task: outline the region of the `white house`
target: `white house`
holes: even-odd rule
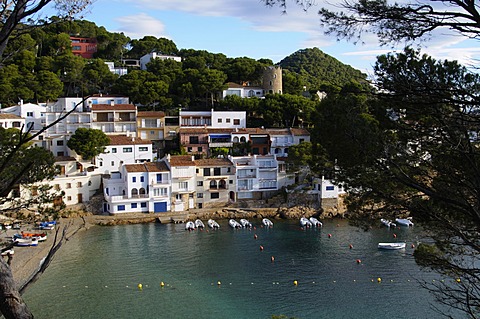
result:
[[[134,137],[125,135],[108,135],[110,142],[108,146],[106,147],[105,152],[99,155],[95,159],[95,163],[101,173],[108,174],[121,171],[122,166],[126,164],[131,164],[147,162],[151,162],[153,159],[153,150],[151,142]]]
[[[229,160],[232,161],[235,167],[236,175],[236,183],[237,199],[262,199],[270,197],[274,192],[278,190],[278,177],[277,173],[278,169],[278,163],[274,155],[253,155],[251,156],[243,156],[235,157],[229,156]]]
[[[167,212],[171,210],[170,202],[171,198],[170,192],[171,188],[171,180],[169,168],[165,161],[149,162],[139,164],[129,164],[123,165],[120,172],[116,172],[109,175],[103,179],[104,187],[104,196],[105,200],[104,207],[104,211],[113,214],[131,212],[141,212],[145,213],[152,212],[156,213]]]
[[[180,128],[193,127],[216,128],[228,128],[235,129],[246,128],[246,111],[216,111],[213,109],[210,111],[188,111],[180,110],[179,115]]]
[[[287,157],[289,147],[300,144],[302,142],[310,142],[310,134],[307,129],[299,128],[267,128],[266,130],[270,137],[271,143],[270,150],[270,154],[274,154],[281,157]]]
[[[170,168],[172,180],[172,211],[184,211],[195,207],[196,176],[196,167],[193,156],[186,155],[182,156],[173,156],[167,155],[167,162]]]
[[[19,104],[13,106],[0,109],[0,113],[7,114],[11,114],[16,115],[25,119],[26,126],[25,130],[31,128],[32,133],[33,132],[41,130],[45,124],[45,118],[46,106],[42,106],[37,104],[28,103],[24,104],[22,99]]]
[[[264,98],[265,96],[265,89],[261,87],[257,87],[247,86],[242,85],[231,82],[227,82],[227,89],[222,91],[222,98],[233,95],[243,98],[248,98],[253,97]]]
[[[108,67],[111,73],[115,74],[120,76],[125,75],[128,73],[128,69],[125,67],[115,67],[114,62],[105,62],[105,63]]]
[[[25,119],[16,115],[12,114],[0,114],[0,127],[2,127],[6,129],[13,128],[21,129],[24,128],[25,124]]]
[[[196,208],[217,207],[221,207],[226,205],[230,201],[235,201],[235,172],[233,164],[229,159],[223,158],[214,158],[210,159],[205,159],[195,160],[196,170]]]
[[[166,60],[170,59],[179,62],[181,62],[181,57],[168,55],[164,55],[156,52],[153,52],[146,54],[140,58],[140,66],[141,70],[146,70],[147,68],[147,64],[153,59],[157,59]]]

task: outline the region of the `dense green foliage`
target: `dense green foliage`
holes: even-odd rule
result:
[[[110,144],[110,139],[105,133],[100,130],[96,129],[82,128],[78,128],[75,132],[70,138],[67,143],[68,147],[73,150],[84,159],[88,160],[104,152],[106,146]]]
[[[310,48],[297,51],[284,59],[278,64],[284,69],[294,74],[288,75],[289,83],[287,81],[287,89],[294,92],[298,90],[298,83],[299,79],[294,76],[297,75],[308,91],[325,90],[330,87],[340,87],[352,81],[356,81],[359,83],[366,84],[366,75],[356,69],[342,63],[336,59],[324,53],[319,48]]]

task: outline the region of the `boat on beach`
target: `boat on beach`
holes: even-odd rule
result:
[[[195,223],[196,228],[205,228],[205,226],[203,222],[199,219],[197,219],[196,218]]]
[[[409,226],[407,227],[414,226],[414,223],[409,219],[400,219],[398,218],[395,220],[397,224],[404,226]]]
[[[230,219],[229,221],[229,225],[233,228],[242,228],[242,225],[240,223],[233,219]]]
[[[185,225],[185,230],[194,230],[195,228],[195,223],[192,221],[188,221]]]
[[[27,239],[36,238],[39,242],[46,241],[47,237],[47,233],[30,233],[20,232],[22,233],[17,233],[12,236],[12,240],[14,241],[16,239]]]
[[[38,240],[35,238],[15,238],[13,242],[15,246],[25,247],[32,246],[37,246],[38,244]]]
[[[215,220],[211,219],[210,218],[207,222],[208,226],[213,229],[217,229],[221,227],[220,226]]]
[[[246,219],[240,219],[240,223],[242,226],[242,227],[246,228],[250,228],[252,227],[252,223],[251,223]]]
[[[312,223],[313,227],[321,227],[323,226],[322,222],[320,222],[317,218],[313,217],[311,217],[310,216],[309,221]]]
[[[312,223],[307,218],[303,217],[300,219],[300,223],[301,227],[312,227]]]
[[[51,221],[49,222],[41,222],[39,225],[39,229],[44,230],[53,230],[55,228],[56,222],[57,221]]]
[[[405,249],[406,245],[406,243],[402,242],[404,243],[379,243],[378,245],[378,249],[392,250],[396,250]]]
[[[267,218],[263,218],[262,220],[262,224],[267,227],[273,227],[273,222]]]
[[[380,218],[381,223],[384,225],[388,227],[396,227],[396,224],[391,221],[387,220],[382,218],[381,220]]]

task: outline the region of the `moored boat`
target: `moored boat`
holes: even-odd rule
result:
[[[301,227],[311,227],[312,225],[312,224],[307,218],[303,217],[300,219],[300,223]]]
[[[414,225],[414,223],[409,219],[401,219],[397,218],[396,221],[397,224],[404,226],[409,226],[409,227]]]
[[[240,219],[240,223],[242,227],[247,228],[251,228],[252,226],[252,224],[246,219]]]
[[[196,228],[204,228],[205,226],[203,222],[199,219],[197,219],[196,218],[195,223]]]
[[[391,221],[381,218],[383,219],[380,220],[382,224],[388,227],[396,227],[396,224]]]
[[[195,228],[195,223],[192,221],[188,221],[185,225],[185,230],[194,230]]]
[[[406,245],[406,243],[379,243],[378,246],[379,249],[392,250],[394,250],[405,249]]]
[[[322,227],[323,225],[318,219],[314,217],[310,217],[309,220],[315,228],[316,227]]]
[[[233,219],[230,219],[229,221],[229,225],[233,228],[242,228],[242,225],[240,223]]]
[[[39,224],[39,228],[43,230],[53,230],[55,228],[56,222],[57,221],[51,221],[49,222],[42,222]]]
[[[262,224],[267,227],[273,227],[273,222],[267,218],[263,218],[262,220]]]
[[[213,229],[217,229],[221,227],[220,226],[215,220],[211,219],[210,218],[207,222],[208,226]]]

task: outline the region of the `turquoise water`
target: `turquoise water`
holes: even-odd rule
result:
[[[344,221],[327,221],[322,229],[301,230],[296,221],[276,221],[273,229],[233,230],[223,221],[219,230],[186,232],[181,224],[155,224],[97,227],[79,233],[64,246],[45,273],[23,296],[36,318],[270,318],[273,313],[305,318],[439,318],[439,314],[432,309],[433,298],[419,286],[418,279],[431,281],[438,277],[433,274],[422,272],[414,262],[411,245],[422,239],[419,228],[394,230],[383,228],[366,232],[350,226]],[[388,242],[396,240],[407,241],[407,249],[400,251],[382,251],[377,249],[378,242]]]

